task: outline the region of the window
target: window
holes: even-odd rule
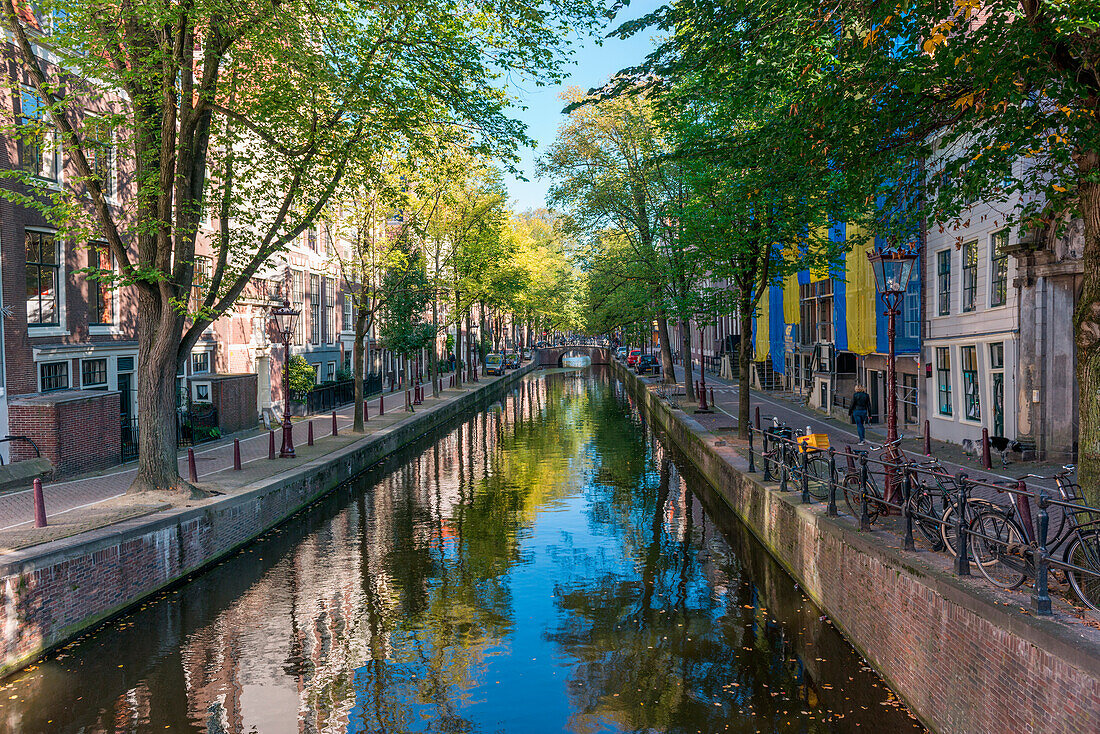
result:
[[[108,325],[114,323],[113,304],[113,296],[111,275],[113,271],[110,255],[106,243],[91,243],[89,250],[88,294],[89,314],[89,325]]]
[[[916,424],[918,421],[918,376],[915,374],[903,373],[900,400],[903,412],[903,422],[906,424]]]
[[[343,358],[343,370],[350,373],[353,368],[353,355],[351,351],[344,351]]]
[[[326,381],[334,381],[336,376],[336,361],[331,361],[327,363],[326,370]]]
[[[964,417],[968,420],[981,421],[980,400],[980,391],[977,376],[977,366],[976,347],[972,346],[961,347],[961,367],[963,380],[964,400]]]
[[[343,293],[342,331],[354,331],[353,306],[353,299],[351,293]]]
[[[48,121],[48,112],[37,91],[24,87],[21,91],[20,129],[19,133],[20,153],[20,166],[25,172],[49,181],[57,181],[60,174],[60,153],[57,137],[52,126]]]
[[[69,364],[66,360],[62,362],[44,363],[40,365],[40,378],[41,392],[46,392],[69,389]]]
[[[832,279],[825,279],[799,285],[800,309],[799,342],[807,346],[822,342],[831,342],[833,337],[832,330],[833,321],[832,288]]]
[[[312,226],[307,231],[307,245],[310,250],[316,252],[317,250],[318,235],[317,226]]]
[[[991,242],[990,307],[996,307],[1005,305],[1007,301],[1008,256],[1006,252],[1006,247],[1008,243],[1008,228],[992,234]]]
[[[320,280],[319,276],[310,274],[310,316],[311,334],[310,343],[315,344],[320,343]]]
[[[105,118],[93,117],[88,117],[85,133],[85,145],[93,175],[100,183],[104,196],[113,198],[116,192],[114,167],[115,161],[114,134],[109,122]]]
[[[300,271],[292,271],[291,278],[291,287],[292,291],[291,298],[291,305],[301,312],[304,308],[305,301],[304,294],[304,274]],[[300,313],[299,317],[295,321],[295,328],[294,343],[298,345],[303,345],[304,321],[303,314]]]
[[[191,357],[192,367],[192,374],[201,374],[210,372],[210,351],[200,352],[192,353]]]
[[[941,415],[952,416],[951,373],[950,347],[937,347],[936,352],[936,359],[938,390],[938,410]]]
[[[314,380],[315,384],[320,384],[320,363],[311,363],[310,366],[313,370],[314,374]]]
[[[917,339],[920,335],[920,305],[921,297],[919,280],[911,279],[907,287],[903,304],[903,326],[900,334],[908,338]]]
[[[938,297],[938,316],[950,315],[951,268],[951,253],[949,249],[937,252]]]
[[[1004,369],[1004,346],[1003,342],[990,344],[990,369]]]
[[[107,390],[107,362],[106,358],[98,358],[96,359],[83,359],[81,362],[81,388],[89,390]]]
[[[978,259],[977,254],[977,240],[963,244],[962,253],[962,281],[963,285],[962,296],[962,311],[967,312],[974,311],[976,306],[977,272]]]
[[[60,300],[59,293],[60,266],[58,244],[53,234],[40,232],[29,231],[25,232],[26,252],[27,316],[29,325],[37,326],[58,325]]]
[[[324,342],[336,342],[334,327],[334,284],[333,280],[327,278],[323,280],[323,299],[325,312],[324,317]]]

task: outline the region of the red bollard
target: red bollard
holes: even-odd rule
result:
[[[710,393],[709,398],[710,396],[710,402],[711,406],[715,406],[714,391],[712,386],[711,388],[709,388]]]
[[[760,408],[757,404],[755,407],[755,425],[758,432],[761,428]]]
[[[406,409],[412,408],[412,401],[410,396],[410,392],[407,388],[405,391],[405,405]]]
[[[234,462],[233,469],[237,471],[241,470],[242,466],[240,450],[240,443],[239,439],[234,439]]]
[[[930,421],[926,419],[924,427],[924,450],[926,456],[932,456],[931,440],[930,433]]]
[[[47,527],[46,514],[44,504],[44,498],[42,485],[40,477],[33,480],[33,500],[35,519],[35,528]]]
[[[332,413],[332,436],[338,436],[337,414],[335,410]]]
[[[984,469],[988,470],[992,469],[988,429],[983,427],[982,432],[982,465]]]
[[[274,460],[276,457],[276,451],[275,434],[273,430],[269,430],[269,459]]]
[[[384,415],[384,395],[380,395],[379,400],[379,406],[378,415],[380,416]]]
[[[369,419],[368,401],[364,398],[363,405],[363,420],[366,421]]]
[[[188,448],[188,463],[189,481],[193,482],[193,483],[198,481],[195,457],[193,448]]]
[[[314,446],[314,429],[313,425],[312,420],[309,420],[307,427],[307,446]]]

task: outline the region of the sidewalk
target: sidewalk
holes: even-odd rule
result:
[[[786,392],[763,392],[752,390],[750,400],[750,420],[755,414],[755,409],[760,408],[762,426],[769,421],[765,416],[777,416],[780,421],[800,430],[810,427],[815,432],[828,434],[832,445],[841,451],[847,444],[855,445],[858,439],[854,425],[835,419],[804,405],[798,397]],[[967,457],[960,445],[932,439],[932,455],[953,472],[964,471],[973,479],[1016,479],[1028,473],[1050,476],[1063,465],[1057,462],[1021,461],[1009,454],[1009,466],[1002,466],[999,454],[992,452],[993,470],[982,469],[980,457]],[[681,407],[709,430],[716,433],[736,430],[739,399],[739,389],[736,383],[720,379],[709,371],[706,376],[708,404],[712,387],[716,405],[711,406],[713,414],[695,413],[698,403],[689,404],[682,396],[678,398]],[[903,439],[901,446],[907,454],[918,460],[924,456],[924,443],[922,435],[911,438],[902,430]],[[886,431],[882,424],[867,426],[867,440],[878,445],[885,441]],[[1028,484],[1054,489],[1053,481],[1028,480]],[[682,386],[682,370],[677,366],[676,375]],[[655,377],[645,377],[646,382],[659,382]],[[696,372],[693,379],[699,379]]]
[[[267,430],[257,429],[241,433],[194,449],[199,485],[219,493],[226,493],[328,453],[446,402],[472,388],[468,382],[463,388],[442,390],[437,398],[431,397],[431,383],[425,385],[425,401],[411,413],[404,411],[404,391],[384,392],[385,415],[378,417],[379,395],[369,399],[366,433],[352,433],[352,404],[337,409],[337,436],[333,438],[331,413],[295,419],[293,435],[296,458],[269,460],[269,438]],[[175,498],[151,497],[125,494],[136,473],[136,462],[124,466],[43,485],[48,527],[39,529],[33,527],[33,500],[31,488],[0,495],[0,554],[50,541],[166,509]],[[240,441],[242,471],[233,471],[233,439]],[[187,449],[179,452],[179,470],[182,477],[188,477]],[[307,447],[308,425],[313,422],[315,446]],[[500,378],[481,376],[475,386],[484,385]],[[281,430],[276,428],[276,447],[281,446]],[[446,386],[450,376],[445,374],[441,379]],[[188,505],[201,504],[202,500],[188,502]]]

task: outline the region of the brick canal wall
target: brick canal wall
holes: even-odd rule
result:
[[[462,412],[495,399],[535,368],[531,363],[480,389],[462,395],[403,424],[390,427],[322,457],[255,484],[252,488],[201,507],[176,509],[114,525],[8,554],[0,565],[0,631],[0,675],[10,673],[56,647],[234,552],[372,465],[426,433],[448,425]]]
[[[978,581],[968,581],[923,563],[919,553],[904,553],[872,535],[859,533],[847,518],[834,519],[798,503],[800,495],[767,489],[747,469],[747,461],[728,446],[713,446],[715,437],[685,413],[671,408],[619,364],[615,370],[650,422],[662,428],[756,536],[928,727],[938,732],[1047,732],[1091,734],[1100,730],[1100,635],[1073,620],[1039,619],[1023,614],[1017,604],[1006,604]]]

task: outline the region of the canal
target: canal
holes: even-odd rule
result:
[[[609,374],[592,369],[531,375],[501,401],[388,460],[202,576],[79,640],[7,681],[0,697],[0,730],[14,732],[260,732],[900,732],[921,730],[907,710],[682,460],[653,435]]]

